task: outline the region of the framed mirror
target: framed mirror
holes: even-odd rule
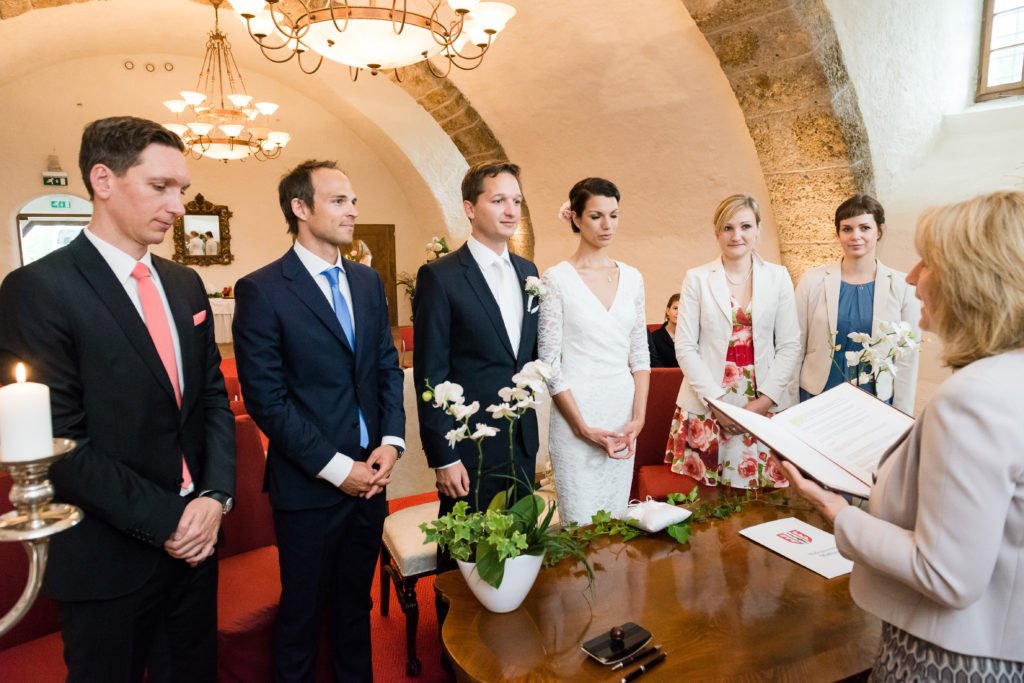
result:
[[[183,264],[201,266],[230,264],[233,260],[230,248],[230,218],[233,214],[227,206],[210,203],[201,193],[196,195],[195,199],[185,204],[186,214],[174,222],[174,253],[173,260]]]

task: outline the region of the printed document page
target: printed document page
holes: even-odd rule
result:
[[[902,439],[913,424],[913,418],[849,384],[843,384],[769,418],[715,399],[707,399],[715,408],[740,424],[757,438],[817,481],[831,488],[865,498],[869,497],[874,470],[883,454]]]
[[[795,518],[784,518],[742,529],[740,534],[795,562],[829,579],[850,573],[853,563],[845,558],[838,552],[833,535]]]

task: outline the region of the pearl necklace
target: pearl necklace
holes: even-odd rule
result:
[[[745,285],[750,278],[753,270],[752,264],[745,276],[738,282],[735,281],[730,278],[727,272],[723,268],[723,272],[728,283],[734,286],[741,286]]]

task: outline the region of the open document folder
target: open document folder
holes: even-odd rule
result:
[[[791,462],[807,475],[831,489],[865,498],[869,496],[875,471],[881,458],[907,435],[914,422],[912,417],[848,383],[844,383],[819,395],[776,414],[772,419],[716,399],[707,399],[713,407],[738,423],[763,443]]]

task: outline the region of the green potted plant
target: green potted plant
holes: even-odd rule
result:
[[[485,510],[479,509],[479,480],[473,495],[477,510],[470,513],[468,503],[460,500],[451,512],[432,522],[421,524],[426,543],[434,542],[456,560],[472,591],[487,609],[497,612],[513,611],[522,603],[534,582],[546,555],[559,560],[569,555],[583,562],[589,577],[591,569],[578,539],[550,528],[558,504],[553,501],[549,504],[539,495],[531,494],[514,501],[510,496],[516,485],[512,472],[512,442],[516,423],[526,412],[539,406],[550,368],[541,361],[532,361],[511,379],[516,385],[498,391],[502,402],[486,409],[496,419],[505,418],[508,424],[510,460],[509,489],[496,495]],[[469,419],[479,411],[479,402],[465,403],[462,386],[449,381],[426,389],[422,398],[455,418],[458,426],[446,435],[451,446],[467,438],[475,442],[481,463],[483,456],[483,440],[497,435],[500,429],[478,422],[472,428]]]

